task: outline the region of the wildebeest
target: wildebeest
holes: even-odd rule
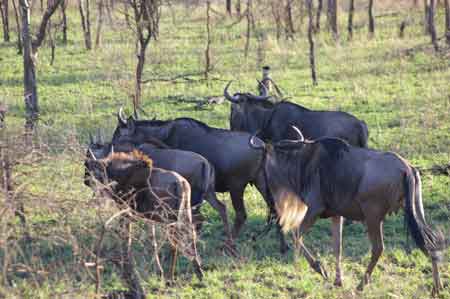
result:
[[[232,239],[229,227],[226,206],[217,199],[215,192],[215,171],[213,166],[202,156],[194,152],[172,149],[158,140],[153,138],[148,138],[144,144],[140,144],[129,138],[123,137],[120,143],[116,143],[115,150],[129,152],[135,148],[152,158],[154,167],[160,168],[176,172],[185,178],[189,183],[191,187],[191,205],[193,212],[194,222],[197,224],[201,222],[200,205],[205,199],[213,208],[217,210],[224,224],[225,232],[232,246]],[[110,142],[105,144],[94,141],[92,137],[89,147],[93,152],[101,156],[110,152],[111,148]]]
[[[228,89],[231,83],[231,80],[226,86],[224,90],[224,96],[231,102],[230,125],[231,130],[248,132],[254,134],[266,141],[276,142],[285,139],[296,138],[291,128],[292,124],[301,129],[306,138],[311,139],[315,139],[327,136],[341,138],[345,140],[352,145],[360,147],[367,147],[368,129],[364,121],[358,119],[352,115],[344,112],[334,111],[319,111],[311,110],[299,105],[290,102],[284,101],[274,104],[268,100],[267,91],[264,85],[260,84],[264,93],[260,96],[256,96],[249,93],[236,93],[230,96]],[[343,221],[341,217],[332,217],[332,230],[334,247],[337,261],[339,261],[341,252],[342,225]],[[336,285],[342,285],[338,278],[335,282]]]
[[[105,157],[96,157],[94,151],[88,149],[90,158],[85,161],[85,166],[90,173],[90,177],[85,177],[85,183],[94,188],[94,178],[102,184],[102,192],[110,194],[110,197],[119,203],[125,203],[140,216],[157,222],[161,222],[169,226],[169,237],[171,248],[171,256],[170,279],[174,278],[177,253],[178,249],[182,250],[184,255],[191,260],[198,278],[202,280],[203,274],[196,246],[196,233],[192,221],[190,201],[190,186],[186,179],[175,172],[153,167],[151,159],[140,151],[134,150],[129,153],[112,151]],[[181,238],[189,244],[180,244]]]
[[[233,206],[236,212],[236,217],[233,230],[233,237],[237,236],[247,217],[243,197],[244,190],[249,183],[253,183],[269,205],[272,206],[270,196],[266,187],[263,172],[261,168],[264,156],[262,152],[249,147],[248,141],[251,135],[244,132],[234,132],[227,130],[210,127],[199,121],[189,118],[180,118],[168,121],[152,120],[135,120],[130,117],[127,121],[121,120],[113,135],[113,144],[120,143],[122,139],[127,141],[131,138],[136,143],[144,143],[150,138],[155,138],[174,148],[194,152],[203,156],[214,166],[216,174],[215,188],[217,192],[230,192]],[[280,233],[282,249],[286,250],[284,239]]]
[[[293,125],[299,128],[307,139],[315,139],[326,136],[340,138],[346,140],[349,144],[360,147],[367,147],[368,129],[364,121],[358,119],[352,115],[345,112],[335,111],[319,111],[311,110],[299,105],[287,101],[283,101],[275,104],[267,100],[270,97],[264,96],[256,96],[249,93],[237,93],[233,95],[229,94],[228,89],[231,83],[231,80],[224,89],[224,97],[232,103],[230,118],[230,129],[236,131],[244,131],[253,134],[258,133],[258,137],[266,141],[276,142],[283,139],[296,138],[292,133],[291,126]]]
[[[313,141],[305,140],[297,128],[300,138],[296,140],[282,140],[272,145],[266,144],[255,136],[249,141],[253,147],[266,150],[265,169],[269,187],[274,197],[276,211],[284,231],[297,229],[300,237],[307,232],[319,217],[343,216],[350,219],[365,222],[372,247],[372,254],[370,262],[358,288],[362,290],[369,280],[373,270],[384,248],[382,228],[384,219],[387,214],[396,212],[403,207],[407,224],[413,238],[420,249],[427,255],[431,257],[433,270],[434,292],[438,292],[441,287],[438,268],[438,261],[445,244],[442,234],[433,232],[425,220],[421,191],[421,182],[419,172],[404,159],[395,153],[378,151],[351,146],[341,139],[324,137]],[[314,266],[314,259],[309,254],[308,261]]]

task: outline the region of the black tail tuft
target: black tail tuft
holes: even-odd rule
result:
[[[413,173],[405,174],[404,185],[406,193],[405,208],[405,216],[408,227],[413,239],[418,247],[428,256],[429,256],[434,260],[440,260],[442,256],[442,252],[446,246],[443,234],[439,231],[434,231],[423,221],[420,219],[424,219],[424,215],[416,215],[423,212],[416,206],[415,197],[415,186],[416,182]]]

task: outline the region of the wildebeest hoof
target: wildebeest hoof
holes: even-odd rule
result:
[[[322,265],[320,261],[316,261],[312,266],[315,271],[320,274],[323,278],[327,280],[328,279],[328,275],[325,269]]]
[[[433,287],[431,294],[431,295],[433,298],[439,296],[441,288],[442,287],[438,287],[434,286]]]

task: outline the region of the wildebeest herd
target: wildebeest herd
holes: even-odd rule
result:
[[[343,217],[365,223],[372,248],[372,257],[358,288],[362,290],[369,280],[373,270],[383,251],[383,221],[386,216],[403,208],[408,229],[418,247],[432,260],[433,293],[438,293],[442,287],[439,276],[438,263],[445,248],[443,233],[432,231],[425,219],[421,191],[421,180],[418,171],[398,154],[374,150],[367,147],[368,129],[366,123],[345,112],[329,111],[314,111],[287,101],[271,102],[266,90],[259,96],[248,93],[229,94],[230,81],[224,90],[224,97],[231,102],[230,130],[214,128],[192,118],[179,118],[172,120],[139,120],[132,117],[125,118],[121,109],[118,114],[118,123],[110,143],[99,143],[92,140],[87,150],[85,183],[95,189],[94,180],[109,185],[111,197],[128,203],[135,213],[156,221],[164,219],[175,221],[181,217],[191,224],[189,229],[184,228],[192,241],[192,261],[199,280],[203,275],[195,244],[196,230],[200,229],[203,218],[199,207],[205,200],[218,212],[223,222],[226,238],[225,243],[233,254],[238,254],[233,244],[247,218],[243,195],[247,184],[253,184],[261,194],[269,209],[269,221],[276,221],[280,239],[280,250],[284,253],[288,248],[283,234],[295,230],[296,243],[312,268],[327,279],[327,273],[321,264],[304,245],[302,239],[318,218],[332,218],[332,234],[336,263],[335,285],[341,286],[343,278],[340,264]],[[215,192],[229,192],[236,215],[233,228],[229,228],[226,206],[216,197]],[[163,203],[173,211],[168,217],[161,217]],[[176,254],[175,243],[172,254]]]

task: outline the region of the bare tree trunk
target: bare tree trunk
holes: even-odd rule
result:
[[[423,0],[424,10],[424,30],[425,34],[430,34],[429,21],[429,0]]]
[[[436,51],[440,50],[439,49],[437,41],[435,24],[434,20],[435,14],[435,0],[430,0],[428,10],[428,25],[430,33],[431,41]]]
[[[294,39],[295,30],[294,25],[292,9],[292,0],[287,0],[285,10],[286,10],[285,14],[286,24],[286,38]]]
[[[5,43],[10,41],[9,28],[9,19],[8,15],[9,13],[9,9],[8,0],[0,0],[0,10],[3,26],[3,35]]]
[[[315,66],[315,48],[313,36],[313,17],[312,4],[312,0],[306,0],[307,1],[308,15],[308,39],[310,48],[309,55],[310,64],[312,81],[313,81],[313,85],[317,85],[316,71]]]
[[[103,17],[104,5],[103,1],[105,0],[98,0],[97,6],[98,10],[97,23],[97,28],[96,32],[95,45],[97,48],[100,46],[101,40],[101,32],[103,21]]]
[[[279,9],[279,2],[275,1],[271,1],[271,3],[272,15],[273,15],[276,26],[276,32],[277,40],[281,39],[282,31],[281,17]]]
[[[49,21],[48,26],[48,39],[51,50],[51,56],[50,65],[53,65],[55,58],[55,50],[56,48],[52,32],[52,26],[51,21]]]
[[[316,21],[315,30],[316,32],[320,32],[320,25],[321,15],[323,7],[323,0],[318,0],[318,4],[316,16]]]
[[[373,12],[373,0],[370,0],[369,2],[368,11],[369,23],[368,28],[369,34],[369,38],[372,38],[374,35],[375,26]]]
[[[327,12],[329,28],[331,29],[333,36],[333,38],[337,41],[339,37],[338,33],[337,16],[337,1],[339,0],[328,0],[328,8],[327,6],[328,12]]]
[[[245,52],[245,57],[248,57],[249,48],[250,46],[251,28],[251,24],[252,12],[251,13],[252,7],[252,0],[247,0],[247,13],[246,11],[247,25],[246,38],[245,49],[244,54]]]
[[[51,0],[47,2],[47,7],[43,15],[36,37],[32,42],[32,47],[33,53],[36,53],[38,48],[39,48],[43,41],[45,37],[46,31],[46,29],[51,17],[63,0]]]
[[[241,17],[241,0],[236,0],[236,4],[235,7],[236,11],[236,15],[239,17]]]
[[[226,0],[226,8],[227,14],[231,15],[232,13],[232,4],[231,0]]]
[[[353,39],[353,24],[354,6],[354,0],[350,0],[349,3],[348,21],[348,39],[351,40]]]
[[[32,55],[32,41],[30,29],[30,7],[27,0],[20,0],[20,5],[22,12],[21,14],[22,18],[22,27],[23,49],[24,75],[24,97],[26,109],[26,121],[25,125],[26,129],[32,131],[37,123],[39,110],[38,103],[38,98],[36,82],[35,64]]]
[[[445,0],[444,2],[445,8],[445,31],[446,41],[449,46],[450,44],[450,2],[449,0]]]
[[[22,54],[23,47],[22,44],[22,32],[20,24],[20,20],[17,6],[15,0],[12,0],[14,11],[16,23],[17,33],[17,44],[18,54]]]
[[[91,33],[90,26],[90,9],[89,0],[85,0],[86,5],[83,8],[83,0],[78,0],[78,3],[81,20],[82,27],[84,35],[85,45],[86,49],[88,50],[92,49]]]
[[[66,45],[68,40],[67,35],[67,17],[66,12],[67,4],[67,0],[64,0],[61,4],[62,23],[62,35],[63,33],[62,41],[64,45]]]
[[[205,79],[208,80],[209,73],[211,70],[211,59],[210,54],[211,34],[211,29],[210,10],[211,2],[208,0],[206,4],[207,4],[206,11],[206,21],[207,39],[207,43],[205,53]]]

